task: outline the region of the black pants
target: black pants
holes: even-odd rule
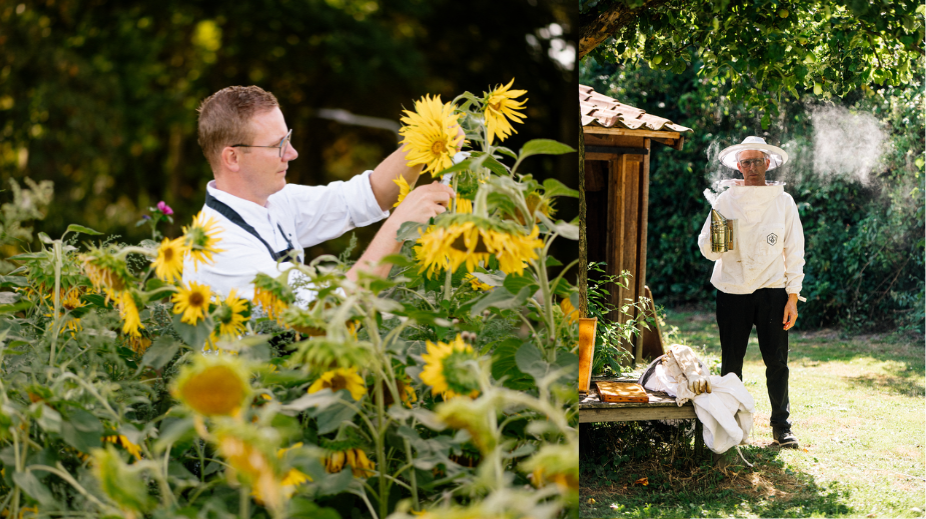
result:
[[[742,381],[743,362],[752,328],[756,327],[760,350],[766,367],[767,387],[772,410],[770,424],[775,429],[789,429],[791,425],[789,419],[790,409],[788,391],[789,369],[787,365],[788,349],[788,332],[784,330],[782,321],[788,296],[784,288],[767,288],[758,290],[751,294],[728,294],[717,290],[716,307],[716,317],[719,329],[722,354],[721,376],[734,372]]]

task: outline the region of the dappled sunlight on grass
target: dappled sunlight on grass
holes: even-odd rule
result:
[[[587,478],[585,460],[580,467],[583,486],[580,513],[584,517],[921,517],[926,506],[926,424],[924,420],[925,377],[922,340],[885,335],[849,337],[833,330],[791,332],[789,353],[791,417],[801,450],[780,450],[771,443],[770,408],[765,383],[765,368],[753,333],[744,364],[744,384],[757,403],[751,444],[741,451],[754,468],[745,467],[732,449],[724,455],[731,465],[723,468],[704,461],[682,470],[655,459],[624,463],[610,471],[607,478]],[[692,346],[709,364],[721,357],[713,312],[691,311],[668,313],[667,325],[679,327],[678,339]],[[631,476],[649,476],[649,486],[633,486]],[[671,489],[659,486],[671,479]]]

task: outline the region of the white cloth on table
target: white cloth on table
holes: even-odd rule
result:
[[[737,376],[731,373],[724,376],[710,375],[712,392],[695,395],[688,389],[687,381],[672,356],[666,355],[663,361],[656,363],[653,373],[646,381],[644,387],[649,390],[665,392],[676,399],[677,404],[681,406],[690,400],[693,404],[697,416],[704,426],[703,435],[705,443],[713,452],[722,453],[737,445],[748,444],[755,410],[754,399]],[[707,367],[698,359],[703,373],[708,373]],[[674,345],[669,348],[689,348],[686,346]]]
[[[277,252],[288,248],[286,237],[290,240],[297,255],[304,258],[304,249],[338,237],[355,228],[372,224],[389,216],[389,212],[381,209],[372,190],[369,170],[346,181],[336,181],[324,186],[308,186],[288,184],[280,191],[269,197],[265,207],[217,189],[214,181],[209,182],[207,189],[210,195],[233,209]],[[253,299],[253,279],[260,272],[276,278],[293,264],[285,261],[277,264],[261,241],[210,207],[203,206],[206,217],[215,218],[222,230],[217,247],[224,251],[213,256],[215,262],[210,265],[201,264],[195,270],[189,256],[184,263],[183,283],[194,281],[210,286],[214,293],[225,296],[234,288],[239,297]],[[313,299],[315,292],[309,287],[299,287],[301,274],[292,270],[288,281],[296,290],[297,300],[304,305]],[[281,235],[280,229],[287,234]]]

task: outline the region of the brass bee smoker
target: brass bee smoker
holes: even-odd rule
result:
[[[735,249],[736,220],[726,218],[716,210],[711,209],[711,246],[713,252],[727,252]]]

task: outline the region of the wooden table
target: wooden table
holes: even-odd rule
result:
[[[696,415],[693,405],[690,401],[679,408],[674,398],[665,393],[646,390],[649,398],[649,403],[612,403],[600,401],[594,382],[599,381],[636,382],[636,379],[618,378],[593,380],[588,395],[580,395],[579,412],[579,423],[680,419],[695,419]]]

